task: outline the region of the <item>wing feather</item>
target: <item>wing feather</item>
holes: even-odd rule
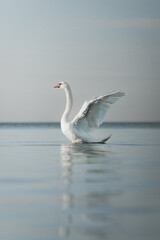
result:
[[[124,92],[122,92],[110,91],[101,96],[95,98],[89,101],[86,101],[82,106],[79,112],[73,120],[72,122],[75,127],[79,129],[83,129],[85,131],[91,131],[100,126],[103,122],[108,109],[111,105],[112,104],[116,102],[119,98],[125,95]]]

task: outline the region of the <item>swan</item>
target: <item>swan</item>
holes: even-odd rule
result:
[[[101,140],[99,140],[92,136],[91,133],[93,130],[97,128],[102,124],[107,111],[111,104],[115,103],[119,98],[125,95],[124,92],[119,91],[119,92],[113,90],[102,95],[98,97],[96,97],[88,101],[85,101],[81,108],[79,112],[72,121],[69,120],[69,116],[72,108],[73,101],[71,89],[68,83],[64,82],[61,82],[57,84],[59,85],[54,86],[54,88],[60,88],[64,90],[66,95],[66,107],[61,119],[61,129],[64,135],[73,143],[104,143],[112,136],[109,136]]]

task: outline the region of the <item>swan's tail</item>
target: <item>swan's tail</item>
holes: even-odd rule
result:
[[[107,141],[110,139],[111,135],[111,134],[106,138],[105,138],[98,143],[105,144],[106,142]]]

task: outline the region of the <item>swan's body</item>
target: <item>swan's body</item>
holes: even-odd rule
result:
[[[98,140],[91,135],[91,132],[102,124],[107,111],[111,104],[112,104],[117,101],[120,97],[124,96],[124,93],[122,92],[111,91],[84,103],[79,112],[72,121],[69,121],[69,117],[72,107],[73,102],[72,97],[72,93],[69,85],[65,82],[60,82],[55,88],[63,88],[66,94],[66,107],[61,119],[61,129],[64,135],[73,143],[105,143],[110,137],[110,136],[102,140]]]

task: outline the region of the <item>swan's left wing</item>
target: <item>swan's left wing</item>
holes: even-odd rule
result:
[[[107,111],[111,104],[115,103],[119,98],[125,95],[123,92],[122,92],[111,91],[101,96],[95,98],[89,101],[86,101],[83,105],[79,112],[73,120],[72,122],[75,127],[79,129],[83,129],[85,131],[91,131],[100,126],[103,122]]]

